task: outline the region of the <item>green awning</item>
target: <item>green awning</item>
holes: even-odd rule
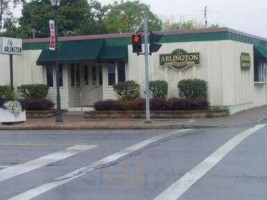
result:
[[[254,54],[255,60],[258,60],[267,59],[267,49],[263,47],[255,46],[254,47]]]
[[[98,60],[127,60],[128,56],[128,47],[126,46],[114,46],[108,47],[104,45],[102,48],[98,57]]]
[[[70,63],[88,61],[96,61],[119,60],[127,60],[128,56],[128,51],[127,46],[106,46],[104,40],[86,40],[82,41],[70,41],[60,42],[58,48],[58,57],[60,63]],[[54,62],[55,58],[55,51],[43,50],[39,57],[37,61],[37,65],[41,65],[50,64]]]

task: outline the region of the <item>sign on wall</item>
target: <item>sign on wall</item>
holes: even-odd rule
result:
[[[200,53],[187,53],[185,50],[181,49],[176,49],[178,50],[174,50],[171,54],[161,54],[160,57],[160,65],[162,66],[171,67],[178,70],[183,70],[189,67],[190,67],[194,66],[200,63]]]
[[[15,38],[11,38],[4,37],[0,38],[1,52],[2,54],[15,55],[21,55],[22,53],[22,39]]]
[[[246,53],[242,52],[240,57],[241,69],[244,70],[249,70],[251,66],[251,58],[249,53]]]

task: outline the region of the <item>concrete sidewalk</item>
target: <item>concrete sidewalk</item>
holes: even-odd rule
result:
[[[226,127],[240,125],[244,125],[257,122],[260,122],[267,118],[267,106],[264,106],[252,109],[238,113],[229,117],[219,118],[211,118],[183,119],[153,119],[151,124],[145,124],[143,119],[105,119],[87,120],[83,118],[79,112],[69,112],[64,114],[64,123],[55,123],[54,118],[38,119],[30,119],[26,122],[21,124],[11,125],[0,125],[0,130],[28,130],[35,129],[33,130],[48,129],[71,129],[75,130],[80,129],[169,129],[192,128],[197,128],[220,127]]]

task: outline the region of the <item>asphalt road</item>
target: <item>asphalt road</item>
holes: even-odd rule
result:
[[[0,200],[18,200],[36,199],[45,200],[166,200],[266,200],[267,196],[267,126],[255,124],[228,128],[183,130],[122,130],[102,131],[98,130],[82,131],[0,131]]]

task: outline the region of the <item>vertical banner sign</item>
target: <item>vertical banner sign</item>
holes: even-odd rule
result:
[[[55,50],[56,46],[56,42],[55,27],[55,21],[53,20],[49,20],[50,34],[50,42],[49,49],[51,50]]]

